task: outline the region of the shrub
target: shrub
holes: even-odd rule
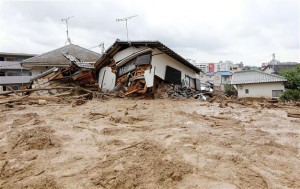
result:
[[[283,93],[283,95],[279,98],[286,101],[294,100],[295,101],[300,101],[300,90],[296,89],[286,89]]]
[[[225,92],[225,94],[229,96],[237,96],[237,91],[234,87],[233,85],[227,84],[224,86]]]

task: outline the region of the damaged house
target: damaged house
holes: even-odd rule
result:
[[[74,44],[70,44],[60,48],[41,54],[28,59],[22,61],[21,64],[22,66],[31,70],[32,74],[33,78],[34,77],[54,67],[61,68],[67,67],[71,65],[71,61],[64,56],[64,54],[68,54],[73,56],[87,63],[93,64],[98,60],[101,55],[97,53]]]
[[[98,82],[101,91],[105,92],[123,89],[124,95],[135,94],[143,94],[157,90],[158,86],[163,83],[167,83],[176,86],[184,86],[195,91],[200,90],[200,85],[199,74],[201,70],[192,64],[159,41],[134,41],[130,42],[117,40],[96,63],[95,65],[98,75]]]

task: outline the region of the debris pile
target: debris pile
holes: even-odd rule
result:
[[[207,97],[200,91],[195,90],[185,85],[180,85],[170,84],[163,82],[158,86],[158,87],[154,95],[155,98],[160,98],[167,99],[165,98],[180,99],[184,99],[193,97],[197,99],[207,100],[206,99]]]

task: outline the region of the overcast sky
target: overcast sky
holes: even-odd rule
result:
[[[195,59],[199,62],[215,62],[229,60],[236,62],[242,61],[247,65],[259,65],[270,60],[272,53],[276,53],[276,57],[281,61],[295,61],[300,62],[300,0],[183,0],[151,0],[147,1],[135,0],[59,1],[6,1],[0,0],[0,51],[8,52],[43,53],[64,46],[66,39],[66,25],[60,20],[65,17],[74,16],[69,22],[69,31],[72,42],[86,48],[90,48],[104,42],[107,49],[116,39],[126,40],[125,22],[116,22],[116,19],[134,15],[139,15],[128,22],[130,40],[157,40],[163,43],[185,58]],[[93,51],[100,52],[101,48],[92,48]]]

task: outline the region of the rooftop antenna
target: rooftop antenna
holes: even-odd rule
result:
[[[104,54],[105,50],[104,43],[102,43],[98,46],[101,47],[101,54]]]
[[[127,22],[128,20],[134,17],[137,17],[139,15],[135,15],[133,16],[132,16],[120,19],[116,19],[116,23],[117,22],[125,21],[126,23],[126,27],[127,37],[127,41],[129,41],[128,33],[128,29]]]
[[[71,40],[69,36],[68,27],[68,20],[73,17],[75,16],[71,16],[66,18],[61,19],[61,21],[66,23],[67,31],[66,29],[67,37],[67,42],[66,40],[65,45],[69,42],[69,44],[71,44]]]

